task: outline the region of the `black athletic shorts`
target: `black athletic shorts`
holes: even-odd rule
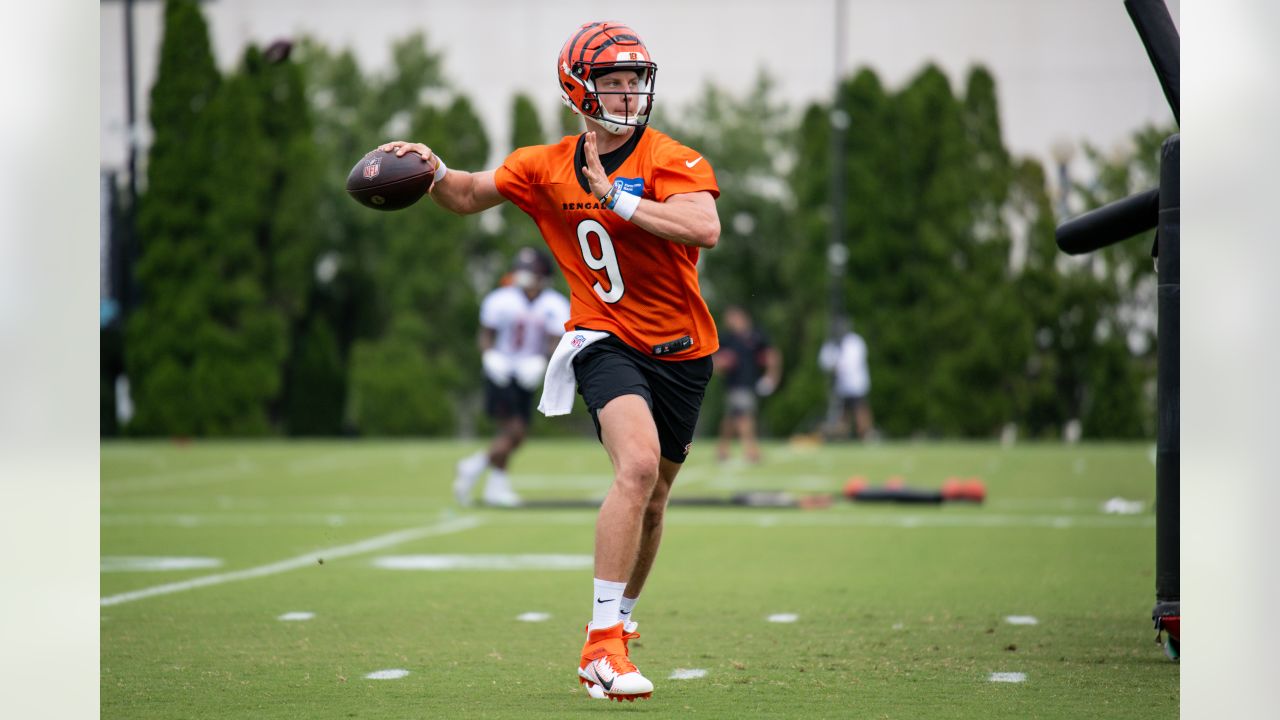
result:
[[[500,387],[486,377],[485,407],[489,418],[500,421],[516,417],[523,419],[527,424],[531,419],[533,404],[533,393],[523,388],[513,379],[504,387]]]
[[[597,412],[614,398],[630,394],[639,395],[644,398],[653,415],[658,432],[662,457],[681,464],[689,451],[704,394],[713,369],[711,356],[686,361],[671,361],[661,360],[633,348],[611,336],[591,344],[578,353],[573,362],[579,392],[592,416],[599,439],[601,430]]]

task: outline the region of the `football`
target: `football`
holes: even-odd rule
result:
[[[394,152],[385,152],[375,148],[359,160],[352,169],[347,179],[346,190],[356,201],[369,208],[388,211],[402,209],[414,204],[428,192],[434,182],[434,166],[415,152],[409,152],[398,158]]]

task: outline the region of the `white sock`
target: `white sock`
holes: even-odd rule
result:
[[[593,630],[605,628],[616,624],[619,620],[619,603],[626,586],[626,582],[615,582],[595,578],[592,608],[592,620],[589,628]]]
[[[505,470],[494,467],[490,467],[486,488],[492,488],[505,490],[510,489],[510,484],[509,479]]]
[[[486,467],[488,463],[488,455],[487,451],[481,450],[469,456],[459,463],[460,468],[462,472],[470,476],[478,476]]]
[[[632,621],[632,612],[639,598],[631,598],[623,596],[619,602],[619,619],[625,623]]]

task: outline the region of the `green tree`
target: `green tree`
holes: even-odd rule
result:
[[[324,204],[326,189],[322,183],[324,164],[315,149],[314,130],[303,68],[292,58],[269,63],[253,49],[245,55],[245,70],[263,104],[263,129],[267,143],[280,151],[268,153],[260,169],[269,181],[263,200],[270,210],[258,235],[264,262],[264,282],[269,308],[280,314],[288,326],[288,354],[281,368],[282,392],[272,420],[290,434],[333,435],[341,433],[345,395],[345,375],[331,319],[317,308],[316,271],[323,248],[317,209]]]
[[[257,49],[250,47],[239,71],[229,77],[220,89],[207,115],[216,161],[206,171],[216,193],[216,201],[205,218],[205,262],[193,286],[202,291],[206,315],[197,336],[202,345],[196,364],[197,396],[204,408],[202,434],[242,434],[268,431],[268,404],[276,398],[281,385],[280,369],[286,353],[287,329],[283,313],[267,303],[266,281],[268,268],[269,229],[274,208],[270,202],[275,172],[266,158],[272,154],[266,133],[265,107],[252,74],[263,59]]]
[[[426,200],[407,210],[391,213],[372,212],[343,196],[341,189],[353,164],[370,149],[389,139],[420,140],[438,149],[453,167],[476,168],[489,152],[475,113],[449,94],[441,73],[441,61],[419,33],[395,43],[392,70],[382,75],[365,75],[349,52],[332,53],[314,41],[304,41],[299,52],[311,99],[316,155],[324,160],[320,175],[329,194],[315,209],[324,278],[314,286],[309,317],[305,322],[310,357],[319,363],[310,373],[331,377],[333,358],[319,325],[330,326],[338,362],[345,368],[345,429],[371,434],[449,431],[454,423],[451,403],[440,401],[459,381],[457,352],[471,358],[475,302],[465,263],[469,245],[479,234],[476,218],[459,218],[439,210]],[[405,408],[425,408],[432,412],[406,412]],[[459,326],[464,314],[470,324]]]
[[[514,204],[504,203],[500,208],[503,225],[502,233],[496,244],[496,254],[490,267],[505,269],[514,252],[524,246],[542,247],[544,243],[536,224]],[[536,107],[528,96],[522,93],[514,97],[511,148],[518,148],[545,144],[547,139],[538,116]]]
[[[141,297],[126,326],[125,357],[136,413],[130,431],[141,433],[193,434],[201,430],[200,410],[189,401],[195,381],[194,366],[201,352],[193,330],[203,321],[205,310],[195,282],[203,270],[204,217],[213,203],[213,187],[205,171],[216,160],[211,140],[212,125],[205,116],[221,82],[209,45],[208,28],[194,0],[169,0],[164,7],[164,30],[156,81],[151,91],[149,120],[155,134],[146,161],[147,175],[137,215],[140,256],[135,271]]]
[[[580,115],[567,105],[562,102],[558,106],[558,127],[561,135],[577,135],[582,133],[584,129],[584,123]]]
[[[1093,291],[1072,306],[1086,317],[1090,343],[1078,372],[1082,383],[1073,416],[1080,419],[1085,437],[1152,437],[1155,429],[1154,412],[1156,289],[1156,276],[1151,255],[1154,239],[1154,230],[1081,258],[1064,261],[1063,266],[1076,284]],[[1109,155],[1086,143],[1083,151],[1093,174],[1091,180],[1071,186],[1074,204],[1088,210],[1158,185],[1160,145],[1175,130],[1171,127],[1146,126],[1135,132],[1127,146]]]

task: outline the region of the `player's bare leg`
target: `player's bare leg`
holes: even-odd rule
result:
[[[855,412],[857,433],[860,439],[868,439],[870,433],[872,428],[872,414],[869,406],[865,399],[858,404]]]
[[[527,426],[524,420],[517,416],[499,420],[499,431],[486,450],[465,458],[458,463],[453,488],[457,502],[464,507],[471,505],[473,488],[487,469],[491,472],[485,484],[483,495],[485,504],[508,507],[518,505],[520,500],[511,487],[506,471],[511,456],[522,443],[527,433]]]
[[[721,421],[719,439],[717,449],[717,457],[719,461],[727,461],[730,455],[731,443],[736,430],[736,427],[734,423],[735,417],[732,412],[726,412]]]
[[[624,395],[611,401],[598,412],[602,441],[613,463],[615,477],[612,485],[601,506],[596,526],[595,573],[598,578],[624,582],[629,579],[637,559],[645,510],[658,482],[660,461],[660,449],[656,427],[646,401],[639,395]]]
[[[511,456],[522,443],[526,435],[526,425],[523,419],[519,417],[511,417],[501,421],[499,425],[499,432],[491,442],[488,451],[489,460],[492,467],[505,470]]]
[[[512,454],[520,447],[528,430],[525,422],[520,416],[505,419],[501,422],[499,432],[491,444],[489,450],[489,463],[492,469],[487,480],[483,493],[484,504],[493,506],[510,507],[520,505],[520,499],[511,486],[506,470]]]
[[[630,598],[638,598],[643,588],[658,552],[663,532],[665,512],[673,482],[682,465],[661,457],[659,469],[659,477],[645,509],[638,551],[635,564],[629,577],[624,595]]]
[[[757,463],[761,460],[756,434],[755,418],[753,413],[746,412],[740,415],[736,420],[739,434],[744,450],[744,454],[749,463]]]
[[[660,452],[657,430],[646,401],[638,395],[625,395],[609,401],[597,414],[601,429],[601,438],[614,466],[614,481],[601,507],[596,526],[595,575],[598,588],[602,583],[617,586],[615,597],[596,599],[597,605],[579,663],[579,678],[590,690],[598,685],[607,697],[617,700],[651,697],[653,686],[629,660],[624,623],[617,619],[616,606],[636,566],[641,547],[647,509],[659,482]],[[615,620],[610,625],[599,619],[607,615]]]

